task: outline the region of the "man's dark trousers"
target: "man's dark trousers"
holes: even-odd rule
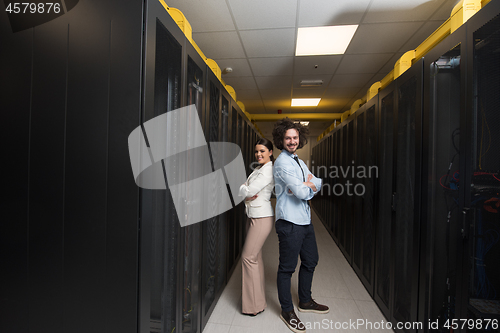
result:
[[[299,272],[299,284],[298,293],[300,302],[305,303],[311,301],[311,288],[314,271],[319,259],[314,230],[312,223],[308,225],[299,225],[280,219],[275,222],[276,231],[279,239],[279,264],[277,278],[278,295],[282,310],[288,312],[293,310],[293,306],[291,294],[291,277],[295,270],[299,256],[300,254],[301,264]]]

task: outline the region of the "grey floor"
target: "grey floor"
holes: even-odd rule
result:
[[[306,326],[308,332],[393,332],[384,325],[385,319],[377,306],[371,298],[355,273],[314,212],[312,218],[316,235],[320,259],[314,275],[312,290],[313,298],[318,302],[329,306],[331,311],[327,314],[302,313],[295,310],[298,316]],[[241,261],[238,265],[223,292],[203,332],[208,333],[244,333],[257,332],[262,333],[291,332],[279,317],[280,309],[277,292],[276,277],[278,262],[278,238],[273,228],[263,248],[263,255],[265,264],[267,308],[264,312],[254,317],[247,316],[241,314]],[[297,289],[298,267],[292,278],[292,296],[296,307],[298,302]]]

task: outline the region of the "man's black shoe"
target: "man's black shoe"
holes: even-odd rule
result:
[[[329,312],[329,307],[325,305],[323,305],[316,303],[312,298],[311,301],[307,303],[303,303],[299,302],[298,309],[299,311],[304,312],[311,312],[315,313],[324,314]]]
[[[306,332],[305,326],[296,315],[293,309],[292,311],[288,312],[281,311],[280,318],[283,320],[290,330],[296,333],[302,333]]]

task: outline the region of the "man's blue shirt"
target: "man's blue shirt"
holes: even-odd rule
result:
[[[300,225],[307,225],[311,223],[310,207],[307,201],[311,199],[320,189],[322,184],[322,180],[313,176],[311,182],[317,187],[315,192],[310,188],[303,184],[311,173],[304,162],[299,159],[300,167],[294,158],[295,154],[290,153],[284,149],[274,163],[274,169],[275,191],[277,199],[275,211],[276,220],[282,219]]]

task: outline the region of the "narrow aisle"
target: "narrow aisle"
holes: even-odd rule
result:
[[[374,329],[386,322],[384,317],[335,243],[313,210],[312,219],[317,240],[319,255],[319,262],[314,275],[312,290],[313,298],[320,303],[330,306],[330,312],[326,314],[301,313],[297,310],[298,298],[297,294],[298,272],[300,261],[292,278],[292,294],[296,314],[306,326],[308,332],[393,332],[389,329]],[[268,306],[264,312],[254,317],[241,315],[241,260],[224,290],[203,332],[208,333],[248,333],[257,332],[262,333],[291,332],[279,317],[280,309],[277,292],[276,279],[278,263],[278,236],[273,228],[263,248],[263,255],[265,263],[266,287],[266,294]]]

